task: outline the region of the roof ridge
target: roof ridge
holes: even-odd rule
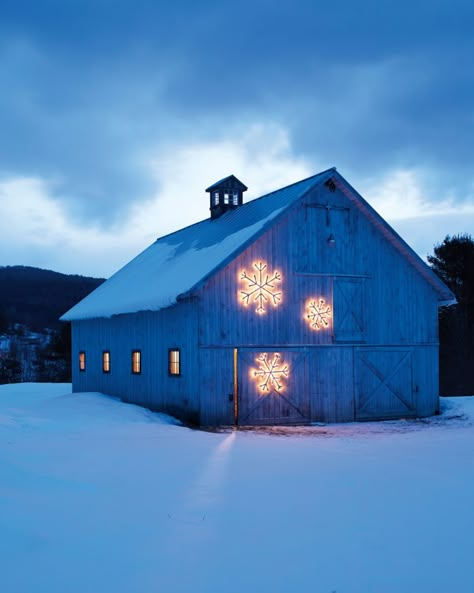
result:
[[[247,205],[251,203],[267,197],[273,194],[281,192],[287,189],[296,185],[304,183],[310,180],[310,179],[318,177],[331,171],[337,171],[336,167],[331,167],[327,169],[303,179],[295,182],[283,187],[253,199],[243,204],[243,206]]]
[[[331,171],[337,171],[336,167],[334,166],[315,174],[301,180],[294,182],[283,187],[272,191],[268,193],[250,200],[240,205],[238,209],[240,210],[245,207],[252,203],[256,202],[273,194],[281,192],[289,188],[306,182],[313,178],[318,177]],[[208,217],[201,220],[191,224],[187,226],[182,227],[164,235],[159,236],[154,242],[157,242],[170,237],[176,234],[208,221],[213,220]]]
[[[299,200],[334,175],[336,168],[332,168],[256,198],[214,220],[207,218],[163,236],[155,241],[116,272],[97,289],[63,315],[62,319],[86,319],[94,317],[104,317],[141,311],[154,311],[174,305],[182,297],[194,290],[240,252],[286,213]],[[150,270],[160,270],[160,278],[150,282]]]

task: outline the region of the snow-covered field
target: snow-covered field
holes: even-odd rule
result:
[[[0,592],[5,593],[254,593],[472,593],[474,589],[474,397],[443,400],[443,415],[424,421],[404,421],[285,429],[212,433],[192,430],[172,423],[170,419],[95,393],[71,394],[69,385],[20,384],[0,387]]]

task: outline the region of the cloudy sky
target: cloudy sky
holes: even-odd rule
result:
[[[133,0],[2,0],[0,10],[0,265],[33,265],[69,273],[108,276],[159,236],[209,216],[207,186],[232,172],[248,186],[247,200],[334,165],[423,257],[448,234],[474,231],[474,4],[470,1],[306,0],[240,0],[234,3],[223,0]]]

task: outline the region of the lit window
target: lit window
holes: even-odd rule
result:
[[[132,373],[135,374],[140,374],[141,372],[141,351],[137,350],[136,351],[132,351]]]
[[[219,192],[217,191],[216,190],[213,194],[213,203],[214,205],[218,205],[219,203]]]
[[[82,352],[79,352],[79,370],[83,372],[84,371],[86,370],[86,356],[84,351],[80,351]]]
[[[181,376],[180,365],[180,349],[170,349],[168,359],[168,370],[170,376]]]
[[[235,189],[232,193],[232,204],[235,206],[239,205],[238,204],[238,191],[235,191]]]
[[[103,352],[102,361],[102,368],[104,373],[109,373],[110,371],[110,351],[105,351]]]
[[[229,191],[226,190],[224,193],[224,204],[229,204],[230,202],[230,195]]]

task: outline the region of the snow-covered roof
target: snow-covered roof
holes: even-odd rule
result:
[[[156,311],[176,304],[178,296],[191,290],[232,258],[259,235],[279,215],[316,185],[327,180],[335,171],[331,169],[249,202],[214,219],[207,219],[159,239],[151,245],[61,317],[65,321],[102,317],[148,310]]]
[[[61,317],[65,321],[104,317],[141,311],[156,311],[176,304],[179,296],[191,292],[240,253],[272,224],[277,217],[314,187],[332,178],[338,186],[418,270],[439,294],[440,304],[455,302],[454,295],[419,257],[343,178],[333,168],[266,195],[227,212],[215,219],[207,219],[159,239],[151,245]]]

